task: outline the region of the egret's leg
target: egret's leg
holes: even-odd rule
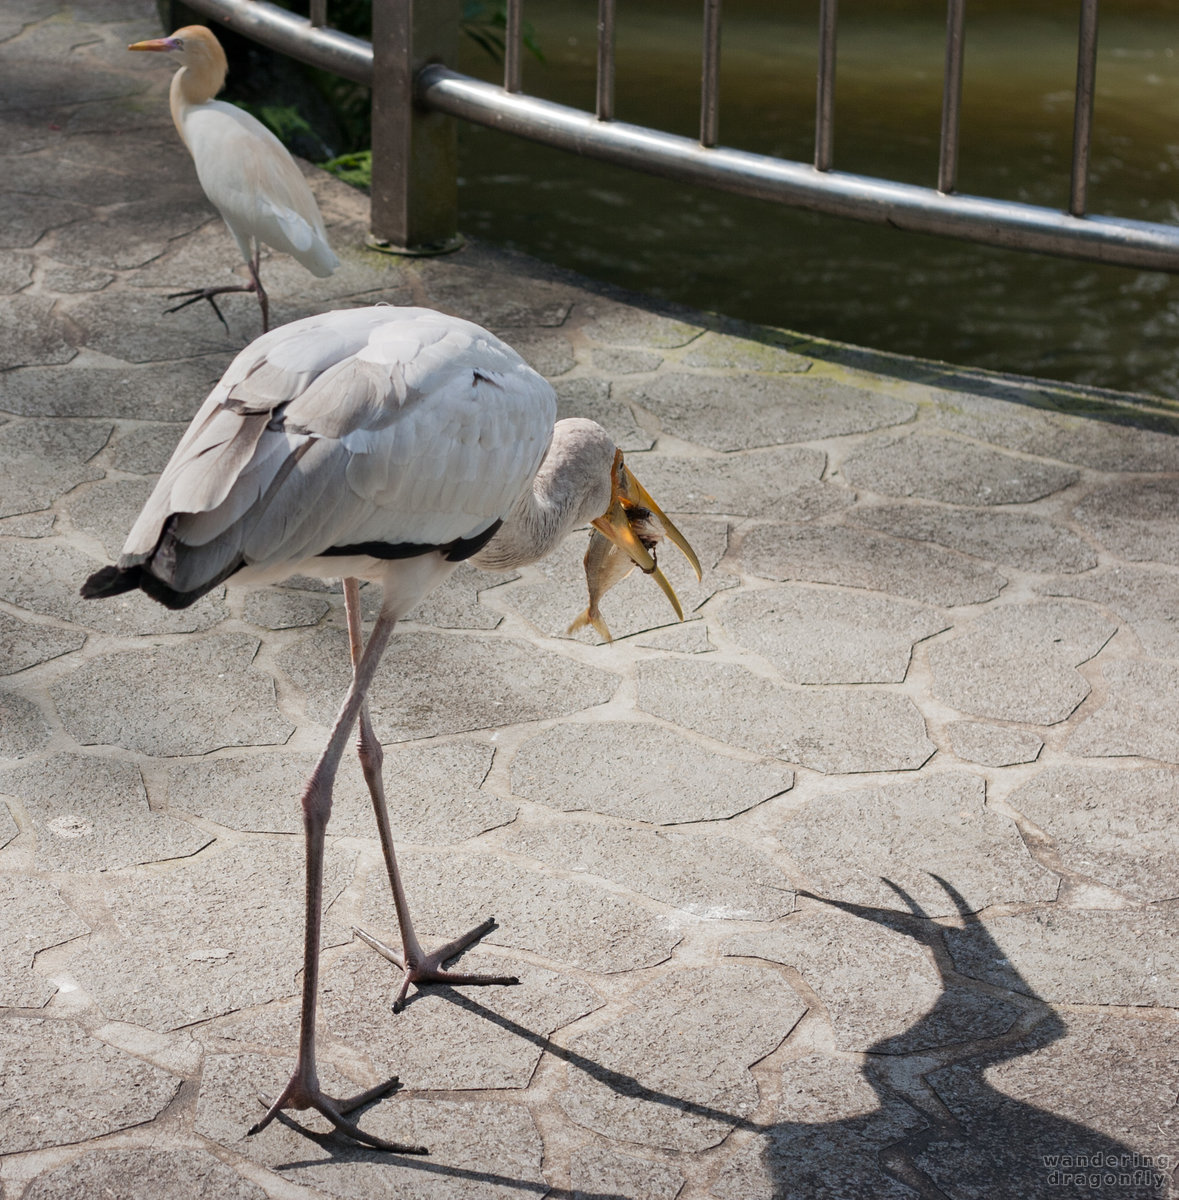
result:
[[[247,264],[250,273],[254,291],[257,295],[261,307],[262,325],[262,333],[268,332],[269,326],[269,307],[268,296],[261,283],[260,276],[260,244],[255,249],[252,261]]]
[[[326,1095],[319,1085],[316,1063],[315,1036],[322,915],[322,896],[326,829],[331,812],[332,790],[338,766],[375,670],[394,626],[394,619],[379,617],[354,674],[353,681],[327,743],[302,796],[306,845],[305,940],[299,1040],[295,1069],[285,1088],[249,1132],[253,1135],[266,1127],[282,1108],[315,1109],[324,1115],[338,1130],[359,1143],[380,1149],[409,1154],[427,1154],[425,1147],[392,1143],[362,1130],[344,1114],[397,1088],[397,1078],[343,1101]]]
[[[168,294],[167,299],[182,299],[180,303],[163,311],[168,314],[173,313],[201,300],[208,301],[228,334],[228,325],[215,299],[218,295],[243,292],[256,294],[260,303],[262,318],[262,333],[267,332],[269,311],[268,297],[260,281],[259,269],[260,265],[260,247],[246,264],[250,277],[250,283],[218,285],[186,290]]]
[[[358,719],[358,755],[371,798],[396,911],[403,949],[399,952],[360,929],[354,929],[356,935],[404,971],[402,983],[393,1005],[394,1012],[400,1012],[411,984],[442,983],[454,985],[512,985],[520,983],[516,977],[451,972],[444,969],[444,964],[495,927],[494,919],[488,919],[469,932],[427,953],[416,937],[396,858],[382,776],[383,750],[373,730],[366,703],[361,704]],[[361,623],[358,581],[346,578],[344,588],[351,651],[355,670],[361,660]]]

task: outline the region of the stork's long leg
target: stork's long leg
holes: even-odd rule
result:
[[[334,780],[353,725],[363,707],[365,694],[396,622],[394,618],[379,616],[365,650],[354,670],[353,680],[327,743],[302,796],[306,845],[305,944],[299,1040],[296,1064],[290,1080],[259,1122],[248,1131],[251,1135],[264,1129],[283,1108],[305,1109],[311,1107],[323,1114],[337,1129],[358,1142],[380,1149],[409,1154],[429,1153],[424,1147],[393,1143],[366,1132],[345,1117],[348,1112],[397,1088],[397,1077],[344,1101],[327,1096],[320,1087],[316,1068],[315,1035],[322,919],[322,895],[326,828],[330,815]]]
[[[416,937],[396,857],[383,785],[383,749],[373,730],[366,701],[361,703],[358,719],[358,755],[371,798],[396,911],[403,949],[399,952],[360,929],[353,929],[357,936],[403,970],[402,984],[393,1005],[393,1012],[400,1012],[411,984],[442,983],[454,985],[514,985],[520,982],[515,976],[497,976],[446,971],[444,964],[494,928],[494,919],[488,919],[469,932],[427,953]],[[358,581],[346,578],[344,588],[351,651],[355,670],[360,670],[362,640]]]

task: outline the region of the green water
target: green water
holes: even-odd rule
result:
[[[462,227],[469,233],[622,286],[716,312],[862,345],[965,364],[1179,397],[1179,279],[890,231],[640,175],[487,130],[464,126],[461,136]],[[1076,2],[973,2],[968,5],[959,191],[1063,208],[1067,203],[1076,58]],[[834,167],[930,186],[936,181],[944,43],[944,3],[841,0]],[[1091,213],[1179,222],[1179,2],[1103,4],[1089,206]],[[721,83],[721,144],[807,161],[813,157],[817,4],[778,0],[726,0]],[[700,0],[618,0],[617,117],[691,136],[699,129]],[[525,62],[525,91],[587,109],[594,107],[596,0],[528,0],[524,8],[546,60]],[[492,79],[496,69],[471,46],[462,69]]]

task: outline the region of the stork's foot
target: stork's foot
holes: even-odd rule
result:
[[[444,964],[496,927],[494,918],[489,918],[472,930],[429,953],[420,950],[412,956],[391,947],[361,929],[353,927],[353,934],[404,971],[402,985],[393,1004],[393,1012],[398,1013],[403,1009],[410,984],[420,987],[425,984],[438,983],[463,986],[516,985],[521,981],[516,977],[454,972],[443,969]]]
[[[400,1085],[396,1076],[351,1098],[337,1099],[327,1096],[315,1082],[309,1081],[296,1072],[273,1104],[260,1095],[259,1100],[267,1109],[265,1115],[247,1131],[247,1137],[260,1132],[284,1109],[304,1110],[312,1107],[329,1120],[338,1132],[358,1143],[372,1148],[401,1154],[424,1155],[430,1153],[425,1146],[395,1143],[366,1132],[347,1119],[347,1114],[375,1100],[390,1094]]]

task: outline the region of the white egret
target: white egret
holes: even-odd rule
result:
[[[229,292],[255,292],[261,308],[263,332],[269,329],[269,300],[259,277],[262,244],[290,255],[317,277],[329,277],[339,263],[328,242],[321,214],[308,184],[289,153],[271,131],[239,107],[214,99],[224,85],[228,63],[221,45],[208,27],[186,26],[166,37],[132,43],[128,50],[170,52],[181,63],[170,84],[170,105],[173,121],[194,162],[201,187],[221,215],[238,246],[250,274],[249,284],[217,285],[171,294],[168,299],[187,298],[167,312],[172,312],[205,298],[226,324],[214,297]]]
[[[335,775],[353,725],[359,724],[359,754],[372,798],[403,940],[401,1000],[410,982],[489,983],[515,980],[448,973],[442,963],[490,929],[490,921],[428,955],[414,936],[394,853],[381,781],[381,749],[367,713],[366,695],[395,623],[466,559],[493,570],[510,570],[544,557],[575,527],[587,522],[671,593],[647,548],[664,532],[700,568],[692,549],[630,472],[606,431],[588,419],[555,420],[556,400],[552,387],[503,342],[474,324],[420,308],[369,307],[309,317],[263,335],[238,355],[195,416],[129,535],[118,564],[98,570],[82,587],[84,597],[109,596],[137,588],[169,607],[185,607],[222,582],[256,584],[277,581],[296,573],[345,578],[345,600],[354,666],[352,682],[302,799],[307,851],[306,916],[301,1021],[297,1062],[292,1078],[254,1130],[264,1127],[282,1107],[316,1108],[348,1135],[371,1146],[406,1150],[362,1131],[344,1115],[353,1107],[390,1090],[395,1080],[349,1101],[336,1101],[321,1091],[314,1064],[324,842]],[[367,643],[362,646],[357,579],[380,583],[383,600]]]

